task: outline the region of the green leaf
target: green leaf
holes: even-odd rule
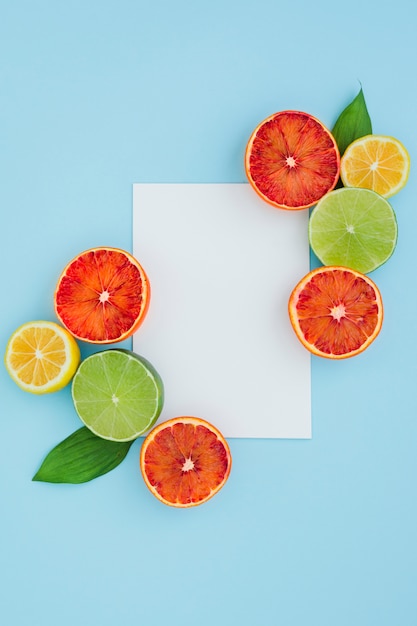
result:
[[[372,125],[365,101],[362,88],[354,99],[342,112],[338,118],[332,131],[334,137],[338,146],[341,157],[349,144],[359,138],[372,133]]]
[[[37,481],[56,483],[70,483],[77,484],[89,481],[110,471],[120,464],[125,457],[133,441],[123,442],[115,442],[103,439],[95,435],[87,427],[82,427],[60,443],[50,451],[32,480]]]

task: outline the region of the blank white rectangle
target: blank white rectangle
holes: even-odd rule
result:
[[[309,270],[308,211],[285,211],[273,208],[261,200],[248,184],[135,184],[133,196],[133,252],[148,274],[151,286],[151,302],[147,317],[133,339],[133,349],[153,363],[163,379],[165,388],[165,405],[159,421],[182,415],[194,415],[212,422],[228,437],[277,438],[311,438],[311,392],[310,355],[297,340],[289,322],[287,304],[292,288]]]

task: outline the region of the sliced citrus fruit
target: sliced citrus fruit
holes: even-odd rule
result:
[[[64,328],[53,322],[45,321],[32,321],[19,326],[11,336],[6,347],[5,358],[6,369],[12,378],[21,389],[36,394],[41,394],[58,391],[67,385],[73,376],[80,361],[80,351],[77,343],[73,336]]]
[[[377,268],[387,261],[394,251],[397,241],[397,222],[395,213],[388,201],[375,192],[367,189],[343,188],[332,191],[322,198],[312,212],[309,221],[309,239],[312,250],[324,265],[340,265],[352,268],[363,273],[369,273]]]
[[[317,268],[307,274],[294,289],[289,300],[289,314],[292,325],[299,340],[314,355],[335,359],[351,357],[365,350],[374,340],[380,331],[383,318],[383,307],[380,293],[374,282],[367,276],[348,268],[333,266]]]
[[[94,344],[106,344],[121,341],[131,336],[138,328],[143,321],[148,310],[150,295],[150,287],[148,279],[143,269],[137,260],[127,252],[120,249],[108,247],[99,247],[85,251],[71,261],[62,272],[55,291],[55,311],[62,324],[77,338]]]
[[[204,503],[219,491],[224,485],[229,477],[232,461],[229,447],[225,439],[218,429],[203,419],[188,416],[174,418],[158,425],[148,434],[143,443],[140,456],[140,468],[146,484],[152,493],[163,503],[176,507],[190,507]]]
[[[410,167],[410,158],[406,149],[400,141],[392,137],[372,134],[355,140],[348,146],[341,160],[341,168],[340,173],[343,184],[347,187],[357,187],[370,189],[387,198],[392,196],[405,186],[408,178]]]
[[[340,157],[336,142],[328,129],[317,119],[309,114],[297,111],[282,111],[269,117],[259,124],[250,137],[246,150],[245,167],[248,180],[257,193],[266,201],[276,207],[292,210],[304,209],[316,204],[321,197],[336,186],[339,177]]]
[[[161,413],[164,396],[163,383],[155,368],[144,358],[130,351],[121,349],[109,349],[91,355],[81,362],[72,382],[72,396],[75,408],[80,418],[87,427],[98,436],[113,441],[131,441],[150,429]]]

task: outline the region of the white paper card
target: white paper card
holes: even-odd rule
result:
[[[133,349],[151,362],[162,376],[165,388],[165,405],[159,421],[182,415],[194,415],[212,422],[228,437],[275,438],[311,438],[311,395],[310,356],[295,336],[290,324],[287,310],[288,298],[294,286],[309,270],[308,211],[286,211],[273,208],[260,199],[248,184],[135,184],[133,194],[133,254],[143,266],[151,283],[151,302],[147,317],[133,338]]]

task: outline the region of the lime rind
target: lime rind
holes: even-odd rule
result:
[[[386,199],[373,191],[361,188],[343,188],[331,192],[321,199],[311,214],[309,222],[309,239],[312,250],[321,262],[325,265],[340,265],[356,270],[365,274],[370,273],[382,265],[390,258],[396,247],[398,232],[397,222],[394,210]]]
[[[121,349],[110,349],[92,355],[83,361],[75,374],[72,385],[72,397],[76,411],[83,423],[97,436],[114,441],[129,441],[137,438],[151,428],[158,418],[162,410],[164,397],[164,390],[162,381],[155,369],[146,359],[130,351]]]

